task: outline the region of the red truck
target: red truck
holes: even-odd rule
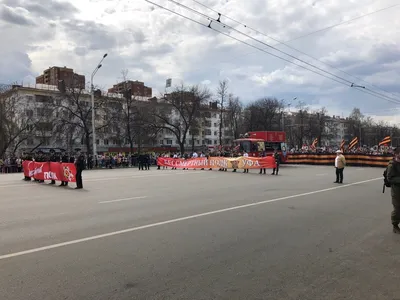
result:
[[[286,161],[287,154],[286,133],[282,131],[257,131],[246,133],[243,137],[238,139],[234,141],[235,145],[238,146],[241,152],[245,151],[251,156],[258,157],[261,152],[265,151],[267,155],[272,155],[275,149],[277,150],[281,157],[282,162]]]

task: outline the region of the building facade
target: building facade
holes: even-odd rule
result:
[[[110,93],[115,93],[122,94],[127,90],[131,90],[132,95],[135,97],[144,97],[151,98],[152,96],[152,88],[144,85],[144,82],[127,80],[116,84],[111,88],[107,90]]]
[[[41,84],[57,86],[59,81],[62,80],[64,81],[67,87],[85,88],[86,83],[85,76],[75,73],[72,68],[52,66],[42,72],[44,73],[36,78],[36,84]]]
[[[60,148],[72,153],[77,147],[86,153],[88,144],[90,149],[92,144],[91,123],[91,99],[89,91],[82,91],[75,100],[67,97],[61,93],[56,86],[39,84],[34,87],[16,85],[4,95],[0,95],[0,101],[14,101],[16,109],[11,121],[18,125],[16,129],[21,132],[9,147],[9,153],[16,152],[16,154],[30,151],[41,148]],[[112,149],[120,149],[120,152],[128,152],[130,144],[124,136],[125,125],[123,123],[121,109],[126,109],[126,102],[121,94],[102,93],[101,99],[95,99],[97,108],[95,115],[97,153],[103,153],[108,152]],[[219,112],[215,105],[209,105],[201,108],[202,119],[196,132],[188,131],[186,138],[185,147],[187,151],[212,149],[219,145],[219,125],[220,119]],[[170,147],[179,148],[179,143],[170,130],[163,129],[158,132],[155,138],[140,147],[145,148],[166,148]],[[230,145],[233,139],[232,132],[227,124],[224,124],[222,136],[224,145]],[[143,105],[150,104],[158,101],[155,98],[139,101]],[[88,143],[83,124],[90,130]],[[86,116],[85,120],[76,117],[81,114]],[[179,118],[178,114],[171,114],[170,118]],[[116,121],[109,122],[111,118]],[[68,120],[62,123],[61,120]],[[133,145],[137,149],[138,145]]]

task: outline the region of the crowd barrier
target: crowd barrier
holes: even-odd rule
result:
[[[51,180],[69,182],[76,182],[75,173],[76,175],[76,169],[73,163],[46,162],[37,162],[27,160],[23,161],[23,168],[24,176],[32,178],[39,180]]]
[[[386,167],[391,159],[392,159],[392,155],[377,155],[359,154],[355,154],[345,153],[346,164],[349,166],[358,166],[381,167]],[[289,154],[286,163],[289,164],[298,164],[321,165],[334,165],[336,154],[311,154],[307,153],[305,154]]]

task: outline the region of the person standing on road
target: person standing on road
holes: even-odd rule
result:
[[[82,172],[84,168],[84,158],[82,154],[80,153],[78,153],[78,155],[75,161],[76,173],[76,181],[77,187],[74,189],[82,189],[83,187],[82,176]]]
[[[278,149],[274,149],[274,151],[273,156],[275,160],[276,166],[277,167],[273,168],[273,173],[270,175],[278,175],[280,162],[280,155],[277,150]]]
[[[343,155],[341,150],[337,150],[336,153],[337,155],[335,159],[336,177],[336,181],[333,183],[338,183],[342,184],[343,182],[343,172],[346,165],[346,161],[344,155]]]
[[[394,154],[393,160],[389,162],[387,169],[387,178],[391,186],[391,194],[392,200],[393,210],[391,214],[391,220],[393,227],[393,232],[400,235],[400,230],[399,226],[400,220],[400,147],[395,149]]]
[[[248,158],[249,154],[248,156],[248,153],[245,151],[244,150],[243,157]],[[244,172],[242,173],[249,173],[249,169],[248,168],[244,168]]]

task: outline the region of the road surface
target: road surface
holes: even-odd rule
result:
[[[334,171],[333,167],[295,166],[284,166],[279,176],[227,172],[191,170],[160,170],[140,171],[131,169],[84,172],[84,191],[23,181],[21,174],[0,175],[0,295],[3,300],[43,300],[74,299],[78,300],[171,299],[199,300],[222,299],[232,300],[263,299],[399,299],[400,237],[391,233],[390,216],[390,191],[382,194],[382,169],[370,168],[346,168],[344,185],[333,184]]]

